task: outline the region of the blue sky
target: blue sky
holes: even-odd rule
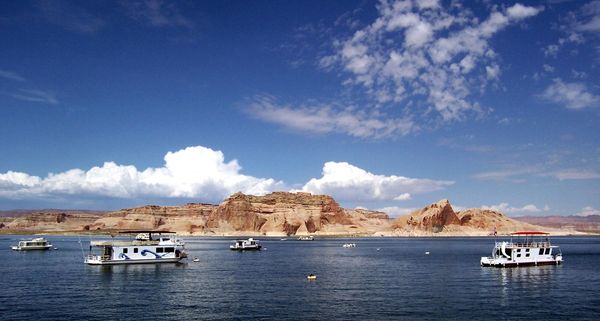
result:
[[[214,1],[143,1],[11,1],[0,5],[0,209],[41,208],[115,209],[148,204],[174,205],[189,202],[219,202],[236,191],[260,195],[273,191],[303,191],[332,195],[345,207],[383,209],[394,217],[446,197],[458,208],[490,207],[511,215],[600,215],[600,1],[455,2],[451,1]]]

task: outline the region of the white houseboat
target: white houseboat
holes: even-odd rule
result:
[[[500,242],[496,241],[491,257],[481,257],[480,263],[482,266],[505,267],[527,266],[548,265],[557,265],[563,263],[562,254],[559,247],[550,243],[548,236],[549,233],[541,232],[517,232],[511,234],[510,241],[504,241]],[[513,242],[513,237],[517,237],[519,239]]]
[[[84,263],[91,265],[107,265],[128,264],[151,263],[176,263],[187,257],[184,247],[184,242],[178,239],[162,236],[162,234],[171,234],[174,232],[162,231],[129,231],[120,233],[134,234],[138,233],[138,236],[133,240],[114,240],[90,241],[90,254],[85,258]],[[94,253],[94,249],[99,249],[98,253]],[[153,238],[153,234],[159,236]]]
[[[236,240],[230,247],[231,250],[241,251],[248,250],[259,250],[263,247],[259,244],[260,243],[252,238],[247,239],[249,240]]]
[[[35,238],[31,240],[23,240],[18,243],[18,245],[12,246],[11,245],[12,250],[18,251],[39,250],[48,250],[52,248],[53,246],[46,239],[42,238]]]
[[[298,240],[303,241],[312,241],[314,240],[314,236],[310,235],[306,236],[302,236],[298,237]]]

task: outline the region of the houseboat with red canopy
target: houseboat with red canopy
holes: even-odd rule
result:
[[[509,241],[495,242],[495,246],[490,257],[481,257],[480,263],[482,266],[505,267],[527,266],[548,265],[558,265],[562,263],[563,259],[559,246],[552,245],[549,239],[549,233],[534,231],[524,231],[512,233]],[[512,238],[516,238],[515,242]]]

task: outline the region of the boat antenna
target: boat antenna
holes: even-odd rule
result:
[[[84,252],[82,243],[80,235],[78,234],[79,243],[81,248],[82,256],[83,259],[85,259],[85,254]]]

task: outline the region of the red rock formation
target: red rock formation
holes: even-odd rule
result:
[[[436,203],[429,205],[406,216],[401,217],[394,222],[393,226],[397,228],[406,226],[423,231],[432,232],[440,232],[450,225],[456,225],[460,226],[461,222],[451,205],[447,199],[443,199]]]

